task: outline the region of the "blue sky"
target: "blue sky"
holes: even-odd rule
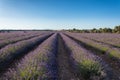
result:
[[[120,25],[120,0],[0,0],[0,29],[73,29],[71,28],[86,29],[97,28],[104,27],[108,27],[112,28],[117,25]]]

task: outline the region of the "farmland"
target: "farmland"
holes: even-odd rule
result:
[[[120,50],[120,34],[116,33],[75,33],[64,31],[12,31],[8,32],[1,32],[0,35],[0,80],[120,80]]]

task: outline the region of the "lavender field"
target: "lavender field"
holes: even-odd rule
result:
[[[0,35],[0,80],[120,80],[120,34],[116,33],[75,33],[64,31],[11,31],[9,32],[1,32]]]

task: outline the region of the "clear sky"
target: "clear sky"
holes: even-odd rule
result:
[[[120,0],[0,0],[0,29],[73,29],[71,28],[87,29],[104,27],[108,27],[112,28],[117,25],[120,25]]]

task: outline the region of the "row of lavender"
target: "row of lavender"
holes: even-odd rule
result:
[[[27,35],[36,34],[41,33],[45,33],[43,31],[37,32],[39,31],[10,31],[12,32],[8,32],[0,33],[0,40],[4,40],[8,39],[22,36]]]
[[[39,46],[35,50],[31,52],[23,58],[20,62],[21,63],[16,63],[16,67],[14,68],[10,68],[1,78],[1,79],[8,80],[41,80],[46,80],[51,79],[49,80],[54,80],[58,79],[57,66],[56,58],[57,52],[57,48],[56,50],[57,44],[57,34],[54,34],[53,36],[49,38]],[[103,68],[103,66],[99,63],[100,61],[97,56],[95,56],[89,53],[83,48],[80,46],[75,42],[66,36],[62,34],[60,34],[65,43],[65,44],[67,48],[70,52],[71,58],[70,56],[71,60],[70,62],[72,62],[73,68],[79,77],[83,77],[85,79],[91,79],[93,80],[106,78],[106,73]],[[66,52],[65,54],[67,54]]]
[[[80,33],[75,33],[75,34],[85,38],[91,39],[96,41],[101,42],[112,45],[118,47],[120,47],[120,34],[111,33],[113,34],[109,33],[84,33],[78,34]]]
[[[71,37],[76,39],[87,44],[89,46],[95,47],[96,48],[100,50],[101,52],[102,50],[104,54],[105,53],[109,56],[107,57],[118,59],[119,62],[120,58],[120,49],[118,48],[112,47],[108,45],[96,42],[92,40],[81,37],[80,34],[70,33],[66,33],[66,34],[71,36]],[[117,41],[119,41],[118,39]],[[82,34],[82,36],[83,36],[83,35]]]
[[[85,79],[89,79],[94,80],[103,79],[101,78],[105,77],[105,70],[104,72],[102,65],[98,62],[100,62],[100,59],[96,56],[93,55],[89,52],[76,43],[76,42],[72,40],[66,36],[62,34],[61,33],[62,39],[63,39],[67,49],[69,50],[71,58],[71,61],[74,69],[77,73],[78,77],[83,77]]]
[[[25,54],[26,52],[30,50],[34,47],[42,42],[50,36],[53,34],[51,33],[46,33],[46,34],[38,36],[37,37],[26,40],[21,41],[14,44],[11,44],[5,47],[0,50],[0,70],[4,69],[4,67],[8,66],[11,62],[11,61],[17,57],[18,57]]]
[[[119,61],[120,63],[120,58],[119,51],[114,53],[111,53],[116,50],[116,49],[111,48],[107,46],[104,46],[100,44],[95,42],[88,39],[83,38],[75,34],[69,33],[65,33],[66,36],[67,34],[67,36],[75,41],[84,48],[89,50],[88,51],[88,52],[92,52],[92,54],[99,56],[99,58],[103,59],[102,64],[107,66],[106,70],[105,68],[106,72],[110,72],[109,76],[110,74],[112,78],[111,79],[119,80],[120,78],[120,74],[119,76],[120,69],[119,68],[120,64]],[[106,52],[105,48],[108,48]],[[111,51],[112,51],[112,52],[108,52]],[[104,55],[103,53],[104,51]]]
[[[57,53],[57,33],[56,33],[50,37],[49,36],[53,33],[49,34],[51,33],[47,34],[41,35],[40,36],[30,39],[18,42],[14,44],[7,46],[4,48],[0,50],[0,66],[1,70],[4,64],[5,66],[7,62],[8,64],[10,60],[16,57],[22,55],[20,54],[25,52],[28,48],[32,46],[32,48],[39,42],[45,41],[43,43],[39,45],[36,49],[30,52],[17,63],[16,63],[15,67],[11,68],[6,72],[5,72],[0,79],[3,80],[56,80],[58,79],[57,60],[57,58],[56,60],[58,54]],[[113,71],[111,67],[109,67],[109,64],[108,64],[102,60],[102,58],[95,55],[91,52],[87,50],[82,46],[75,41],[70,38],[62,33],[60,33],[60,35],[65,44],[66,49],[64,50],[68,50],[69,53],[64,53],[70,55],[70,62],[73,69],[76,75],[81,79],[81,77],[85,80],[110,80],[114,79],[115,80],[120,80],[119,75]],[[89,43],[86,42],[90,40],[86,39],[84,39],[78,36],[69,33],[65,33],[68,35],[79,40],[81,40],[88,44],[95,44],[97,43],[92,43],[92,41]],[[97,46],[92,46],[95,47]],[[98,45],[100,45],[99,43]],[[46,39],[48,40],[45,40]],[[22,51],[24,52],[21,52]]]
[[[16,34],[15,32],[13,36],[13,33],[9,34],[7,34],[7,38],[6,38],[2,40],[0,40],[0,48],[1,48],[9,44],[10,44],[20,41],[27,39],[28,39],[41,35],[46,33],[40,32],[33,32],[29,33],[31,32],[25,33],[20,33],[16,32]],[[4,34],[6,33],[2,34],[4,35],[0,35],[3,37],[6,36]]]
[[[11,33],[6,32],[4,33],[0,33],[0,40],[2,40],[12,38],[21,36],[27,34],[23,32],[9,32]]]
[[[21,63],[16,64],[16,68],[9,69],[9,71],[4,74],[5,75],[0,78],[3,80],[56,80],[57,76],[57,71],[56,56],[57,38],[57,34],[54,34],[40,45],[33,51],[31,52],[23,58],[20,62]]]

